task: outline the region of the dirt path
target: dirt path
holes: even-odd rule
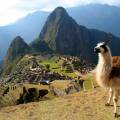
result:
[[[114,120],[113,113],[113,106],[107,107],[104,105],[107,98],[107,96],[106,92],[100,89],[96,89],[98,90],[92,90],[81,92],[66,96],[62,98],[57,98],[50,100],[43,101],[31,103],[24,105],[15,106],[11,107],[7,107],[0,110],[0,120]],[[120,107],[118,107],[118,110],[120,114]],[[120,118],[117,118],[117,120],[120,120]],[[119,104],[120,106],[120,101]]]

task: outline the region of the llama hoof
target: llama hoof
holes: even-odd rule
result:
[[[106,103],[105,106],[110,106],[110,104],[108,103]]]
[[[118,116],[118,114],[116,113],[114,113],[114,117],[117,118]]]

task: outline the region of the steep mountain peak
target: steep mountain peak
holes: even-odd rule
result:
[[[69,16],[66,10],[64,10],[66,9],[62,7],[58,7],[54,10],[53,11],[50,15],[49,15],[47,20],[46,23],[47,24],[51,23],[49,22],[54,22],[58,24],[58,22],[64,19],[69,17]]]
[[[40,46],[42,45],[43,43],[45,47],[46,46],[44,50],[48,50],[49,47],[52,51],[56,51],[56,39],[57,35],[61,28],[62,27],[66,25],[68,26],[72,26],[72,22],[74,24],[75,22],[68,14],[66,10],[62,7],[57,7],[48,17],[38,38],[37,41],[33,41],[31,45],[32,48],[37,48],[37,50],[41,50],[41,48],[44,48]]]
[[[22,44],[26,44],[22,37],[20,36],[16,36],[11,43],[11,45],[14,44],[18,43],[17,44],[19,43]]]
[[[71,17],[68,14],[64,8],[58,7],[51,13],[47,19],[39,36],[37,40],[33,42],[31,46],[32,48],[36,48],[39,50],[46,48],[52,50],[52,52],[56,52],[62,54],[66,54],[70,55],[79,56],[83,59],[86,59],[91,61],[95,61],[96,59],[96,58],[93,52],[93,49],[97,42],[107,38],[109,34],[95,29],[89,29],[83,26],[77,24],[75,20]],[[119,40],[120,39],[114,36],[113,38],[114,42],[112,45],[112,50],[114,54],[116,50],[117,51],[118,51],[115,45]],[[42,50],[45,51],[46,49]],[[42,46],[44,45],[45,47]]]
[[[24,55],[27,51],[29,47],[25,41],[23,40],[24,39],[19,36],[18,36],[14,38],[9,47],[6,55],[5,59],[4,63],[5,61],[5,64],[7,64],[13,61],[16,57]]]
[[[54,11],[60,10],[61,11],[66,11],[66,9],[64,7],[60,6],[56,8],[55,7]]]
[[[67,15],[68,17],[68,14],[65,9],[66,8],[61,7],[57,7],[52,13],[51,16],[54,15],[59,16],[57,15],[62,16],[66,16]]]
[[[42,31],[41,31],[39,36],[39,40],[43,41],[48,44],[48,46],[51,50],[56,51],[57,49],[58,42],[57,41],[58,38],[62,39],[63,36],[65,39],[65,41],[68,40],[67,36],[72,35],[72,32],[75,32],[77,27],[78,27],[77,23],[71,18],[63,7],[57,7],[48,17],[46,22],[44,26],[43,27]],[[63,33],[66,32],[66,35]],[[61,37],[59,36],[60,34],[61,36]]]

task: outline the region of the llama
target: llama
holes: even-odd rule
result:
[[[97,44],[97,45],[94,49],[95,53],[97,53],[99,58],[98,63],[96,69],[96,79],[99,85],[104,88],[108,88],[109,90],[109,98],[106,105],[110,105],[111,100],[113,97],[114,109],[114,116],[117,117],[118,117],[117,110],[117,104],[120,88],[120,67],[114,67],[112,63],[112,57],[110,49],[108,46],[109,41],[105,41],[107,42],[102,42]]]

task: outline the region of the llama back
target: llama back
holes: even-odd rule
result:
[[[117,67],[120,68],[120,56],[113,56],[112,59],[113,67]]]

